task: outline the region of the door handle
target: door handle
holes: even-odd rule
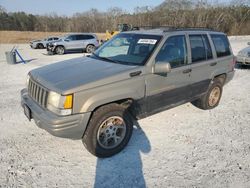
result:
[[[193,70],[191,69],[187,69],[183,71],[184,74],[189,73]]]
[[[212,63],[211,62],[210,66],[214,66],[218,63],[216,62]]]
[[[139,71],[134,72],[130,73],[130,77],[138,76],[143,72]]]

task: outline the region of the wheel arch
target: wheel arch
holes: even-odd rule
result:
[[[222,84],[223,86],[226,80],[227,76],[227,74],[225,73],[223,73],[215,76],[214,76],[213,80],[216,79],[218,79]]]
[[[40,42],[36,44],[36,48],[38,48],[39,45],[42,45],[44,49],[44,47],[45,47],[43,43]]]

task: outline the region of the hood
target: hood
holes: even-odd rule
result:
[[[62,94],[74,93],[75,92],[96,87],[103,85],[130,78],[129,73],[133,70],[141,66],[131,66],[119,64],[112,63],[87,57],[82,57],[80,58],[76,58],[45,66],[31,71],[30,74],[31,78],[50,90],[52,90]]]

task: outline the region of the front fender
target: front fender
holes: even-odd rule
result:
[[[74,99],[74,105],[75,103],[73,110],[74,113],[79,113],[90,112],[94,110],[96,108],[100,106],[120,100],[125,99],[130,99],[137,100],[143,98],[145,94],[145,84],[144,77],[138,77],[135,79],[131,79],[99,87],[79,92],[76,93]]]

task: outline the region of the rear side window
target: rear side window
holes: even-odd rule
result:
[[[87,40],[92,39],[96,38],[95,37],[91,35],[85,35],[85,39]]]
[[[85,40],[94,39],[94,36],[90,35],[77,35],[77,40]]]
[[[211,37],[215,47],[216,51],[217,57],[222,57],[231,55],[229,44],[229,42],[226,36],[224,35],[212,34]]]
[[[211,59],[213,58],[212,53],[211,47],[208,39],[207,35],[189,35],[191,48],[192,61],[193,63],[202,61]]]

